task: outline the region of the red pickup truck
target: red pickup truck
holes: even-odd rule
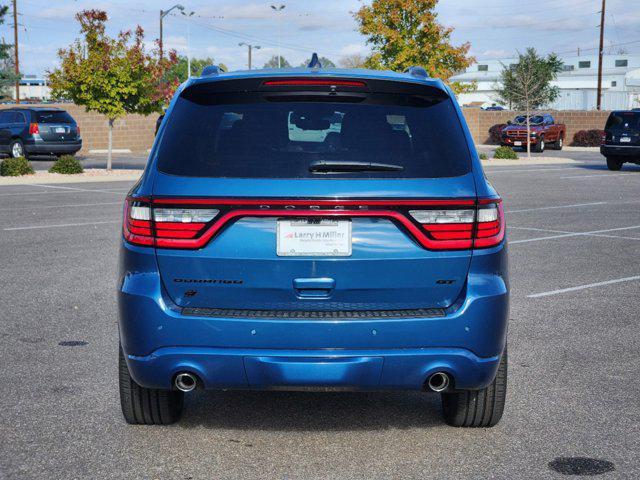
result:
[[[566,133],[566,129],[565,125],[556,123],[552,115],[548,114],[538,114],[530,116],[530,137],[529,141],[532,151],[539,152],[543,152],[546,146],[551,146],[557,150],[561,150],[563,146]],[[509,122],[507,126],[502,129],[501,136],[501,145],[513,147],[522,147],[526,150],[527,142],[527,136],[526,117],[522,115],[516,117],[513,122]]]

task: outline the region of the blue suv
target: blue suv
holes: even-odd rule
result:
[[[508,291],[505,225],[501,199],[485,177],[464,118],[450,89],[415,66],[404,73],[314,68],[265,70],[225,73],[211,67],[179,87],[161,125],[144,174],[130,192],[125,205],[118,288],[120,348],[119,371],[121,405],[126,421],[135,424],[168,424],[180,418],[184,393],[195,389],[414,390],[440,393],[445,422],[453,426],[486,427],[495,425],[502,416],[506,396]]]

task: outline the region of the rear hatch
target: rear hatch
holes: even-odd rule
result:
[[[169,115],[158,148],[153,198],[158,266],[166,291],[182,307],[266,311],[339,311],[424,309],[450,306],[463,290],[471,256],[470,241],[476,193],[465,136],[451,98],[438,87],[411,83],[366,80],[272,80],[262,78],[240,81],[226,80],[194,85],[184,90]],[[421,223],[439,223],[427,234]]]
[[[73,118],[65,111],[55,110],[45,111],[45,110],[35,112],[34,123],[38,123],[38,132],[43,141],[48,142],[76,142],[78,139],[78,130],[77,125]]]
[[[630,111],[626,112],[613,112],[609,117],[605,128],[607,144],[625,146],[640,146],[640,111]]]

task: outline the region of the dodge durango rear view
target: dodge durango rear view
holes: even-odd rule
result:
[[[161,124],[143,176],[128,194],[124,208],[118,289],[120,347],[119,374],[122,411],[127,422],[135,424],[168,424],[179,419],[185,393],[198,389],[358,391],[401,390],[440,394],[446,424],[461,427],[493,427],[502,417],[506,397],[508,288],[505,224],[501,197],[486,180],[464,118],[450,89],[415,66],[403,73],[325,68],[314,67],[225,73],[211,66],[179,87]]]

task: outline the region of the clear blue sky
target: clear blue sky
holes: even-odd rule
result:
[[[595,53],[598,37],[600,0],[441,0],[437,9],[441,23],[455,28],[453,39],[454,43],[471,42],[471,53],[480,59],[503,57],[532,45],[542,52],[575,52],[579,46],[584,53]],[[186,54],[188,28],[192,56],[209,56],[233,69],[245,68],[246,64],[246,49],[237,45],[243,41],[263,46],[254,54],[254,65],[260,66],[278,50],[278,15],[270,9],[271,2],[244,0],[229,1],[182,0],[187,10],[197,12],[188,20],[180,14],[165,17],[165,46]],[[79,34],[73,14],[82,9],[99,8],[106,10],[110,17],[109,28],[112,33],[142,25],[150,42],[159,35],[158,10],[172,6],[174,1],[76,0],[18,0],[22,72],[28,74],[42,74],[56,65],[56,50],[72,42]],[[285,0],[286,7],[280,17],[282,55],[297,66],[314,51],[336,61],[343,55],[353,53],[367,54],[367,44],[357,31],[351,12],[357,10],[362,3],[357,0]],[[630,53],[640,53],[640,0],[607,0],[606,45],[634,42],[623,47]],[[11,17],[0,28],[5,41],[12,43]],[[7,4],[9,0],[0,0],[0,4]]]

